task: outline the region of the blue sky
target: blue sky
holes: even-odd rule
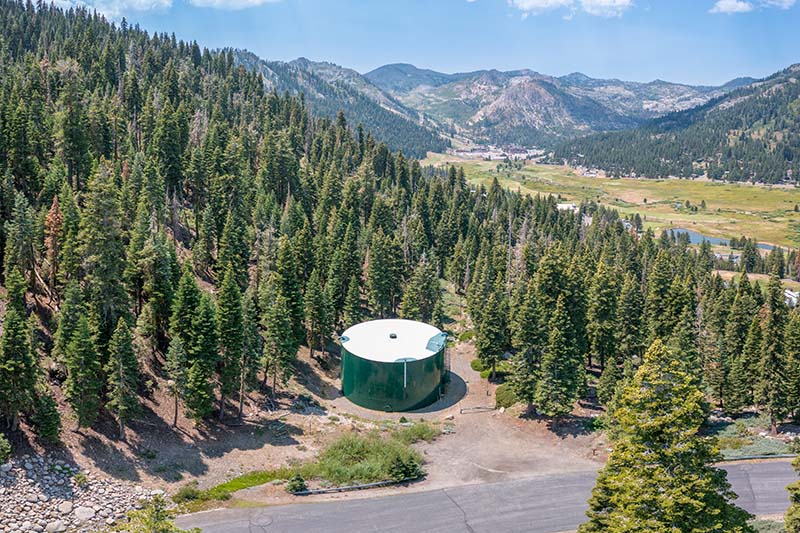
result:
[[[717,84],[739,76],[765,76],[800,60],[800,2],[793,0],[61,0],[88,3],[118,21],[122,16],[148,30],[173,32],[181,39],[194,39],[206,47],[230,46],[248,49],[267,59],[289,60],[299,56],[330,61],[364,72],[386,63],[405,62],[446,72],[496,68],[502,70],[530,68],[546,74],[563,75],[577,70],[592,76],[642,81],[657,79],[699,84]]]

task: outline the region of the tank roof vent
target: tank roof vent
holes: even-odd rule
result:
[[[397,334],[395,333],[390,333],[389,336],[390,339],[395,339],[397,338]]]

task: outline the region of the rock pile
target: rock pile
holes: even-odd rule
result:
[[[129,510],[141,508],[143,501],[155,493],[126,482],[106,479],[87,473],[81,473],[77,466],[58,459],[38,455],[32,456],[26,455],[0,466],[0,532],[29,531],[33,532],[94,531],[114,524],[125,516]]]

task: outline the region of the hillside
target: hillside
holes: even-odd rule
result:
[[[589,133],[633,128],[648,119],[703,104],[751,80],[746,78],[738,79],[719,87],[690,86],[657,80],[649,83],[630,82],[613,79],[595,79],[579,73],[556,78],[529,70],[509,71],[485,70],[466,73],[446,74],[417,68],[407,64],[394,64],[380,67],[363,76],[405,105],[427,115],[458,133],[479,142],[553,145],[561,138],[585,135]]]
[[[740,87],[701,106],[670,114],[630,131],[595,135],[562,144],[554,151],[554,159],[572,164],[601,168],[614,175],[639,175],[649,177],[681,176],[690,177],[705,175],[713,179],[725,179],[735,181],[754,181],[770,183],[795,182],[800,178],[800,64],[792,66],[761,81]]]
[[[433,129],[431,124],[423,125],[424,121],[418,112],[408,108],[372,84],[355,71],[337,66],[331,63],[313,62],[303,58],[290,62],[266,61],[249,52],[236,50],[234,54],[236,62],[261,74],[268,87],[295,95],[303,94],[309,109],[314,115],[335,118],[340,110],[350,124],[359,124],[385,142],[393,150],[399,150],[413,157],[424,157],[428,151],[443,151],[448,145]]]

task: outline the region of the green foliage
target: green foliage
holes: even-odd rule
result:
[[[785,527],[787,533],[796,533],[800,532],[800,481],[796,481],[786,487],[789,493],[790,506],[785,515]],[[800,459],[796,458],[792,461],[792,465],[796,472],[800,472]]]
[[[172,520],[172,514],[168,509],[166,500],[162,496],[158,495],[151,499],[142,510],[128,512],[128,523],[124,525],[127,532],[132,533],[180,533],[186,531],[180,529],[175,526]],[[199,529],[188,530],[194,533],[199,533]]]
[[[8,426],[14,431],[17,427],[17,423],[20,412],[25,411],[32,406],[36,381],[36,362],[30,345],[31,335],[31,330],[27,321],[14,307],[10,307],[5,314],[2,335],[0,339],[0,411],[6,420]]]
[[[307,486],[305,481],[300,474],[296,474],[287,480],[286,487],[286,491],[290,493],[295,493],[307,490]]]
[[[316,463],[306,465],[300,470],[305,478],[320,478],[339,486],[362,483],[368,483],[393,479],[390,468],[400,460],[409,469],[411,464],[422,465],[422,459],[419,453],[397,439],[383,438],[378,433],[370,433],[364,436],[349,434],[339,438],[322,451]]]
[[[12,449],[11,445],[5,435],[0,434],[0,463],[4,463],[8,461],[11,457],[12,453]]]
[[[711,464],[720,457],[713,438],[703,437],[698,432],[706,416],[706,405],[702,394],[680,360],[667,349],[660,340],[656,340],[645,355],[643,363],[630,382],[622,390],[612,414],[617,430],[613,451],[599,477],[589,502],[588,521],[580,527],[579,532],[608,532],[638,530],[672,532],[676,523],[685,531],[753,532],[747,522],[750,515],[729,502],[735,497],[723,471]]]
[[[38,438],[45,443],[53,445],[60,443],[61,419],[57,404],[48,386],[43,383],[41,383],[37,386],[33,409],[30,415],[30,420],[33,429]]]
[[[417,422],[408,426],[397,429],[393,434],[394,438],[405,444],[413,444],[419,442],[432,442],[442,433],[438,428],[426,422]]]
[[[550,332],[546,349],[542,357],[541,370],[541,378],[537,384],[534,397],[538,410],[549,416],[563,416],[571,412],[574,404],[578,398],[582,382],[583,364],[576,352],[573,340],[566,334],[570,329],[570,320],[566,312],[563,294],[558,300],[555,311],[550,321],[548,328]]]
[[[470,361],[470,366],[474,371],[478,372],[482,372],[487,369],[486,368],[483,363],[480,359],[474,359]]]
[[[108,401],[106,407],[118,419],[120,438],[124,438],[124,428],[128,421],[140,411],[140,406],[138,397],[139,377],[139,364],[133,346],[133,339],[129,328],[124,319],[120,318],[109,345],[109,357],[105,372],[108,377],[107,384]]]
[[[79,318],[71,339],[67,347],[65,357],[67,372],[67,377],[64,386],[66,400],[77,414],[79,427],[88,427],[92,425],[97,417],[100,405],[100,392],[102,385],[100,374],[101,367],[93,335],[87,318],[83,316]]]
[[[513,387],[508,384],[504,384],[497,387],[495,391],[495,408],[509,408],[519,401]]]

